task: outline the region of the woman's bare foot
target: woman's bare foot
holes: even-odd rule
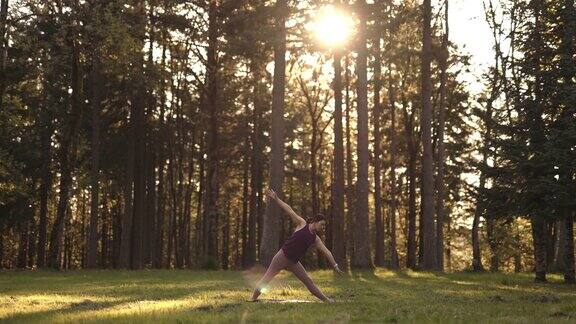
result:
[[[256,302],[260,300],[258,299],[261,293],[261,290],[257,288],[258,289],[255,289],[253,294],[250,299],[250,302]]]

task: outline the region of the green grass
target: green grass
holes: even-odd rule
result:
[[[281,273],[270,291],[262,295],[263,302],[253,303],[247,302],[251,295],[250,283],[255,279],[241,272],[166,270],[134,271],[103,271],[88,271],[52,272],[48,271],[0,272],[0,321],[17,322],[134,322],[138,323],[219,322],[243,323],[264,322],[286,323],[407,322],[483,322],[576,322],[576,287],[562,284],[559,276],[550,276],[551,282],[546,284],[533,283],[531,274],[471,274],[467,273],[443,274],[385,271],[357,272],[345,277],[335,277],[331,271],[315,271],[310,274],[323,291],[337,301],[333,304],[319,303],[290,273]]]

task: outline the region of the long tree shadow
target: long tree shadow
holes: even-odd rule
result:
[[[72,303],[63,308],[58,308],[47,310],[28,312],[16,313],[0,319],[11,323],[14,322],[22,322],[24,323],[34,321],[50,322],[55,320],[55,317],[63,315],[102,310],[122,305],[127,302],[123,300],[115,301],[93,301],[89,299],[85,299],[81,301]]]

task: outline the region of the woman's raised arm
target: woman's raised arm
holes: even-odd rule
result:
[[[285,212],[297,226],[305,224],[306,222],[304,219],[294,212],[294,211],[289,205],[282,201],[272,189],[268,188],[266,193],[267,197],[267,203],[271,200],[275,201]]]

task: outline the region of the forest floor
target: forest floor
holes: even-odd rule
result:
[[[223,322],[234,323],[269,322],[281,323],[412,322],[462,323],[491,322],[576,322],[576,287],[563,284],[559,275],[551,275],[549,284],[534,283],[531,274],[477,274],[463,273],[443,274],[407,272],[393,272],[379,269],[373,272],[357,272],[340,278],[328,270],[310,272],[311,276],[324,292],[335,299],[335,303],[327,304],[317,301],[293,275],[283,272],[273,281],[269,291],[263,294],[259,303],[248,302],[251,295],[251,284],[259,277],[257,273],[225,271],[147,270],[139,271],[95,270],[57,272],[47,271],[0,271],[0,322],[126,322],[149,323]]]

